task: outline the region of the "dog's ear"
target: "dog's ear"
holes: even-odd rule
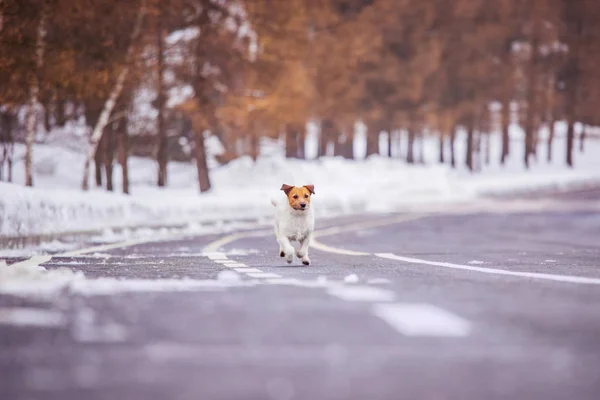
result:
[[[314,189],[314,185],[310,184],[312,185],[304,185],[304,187],[308,189],[311,193],[311,194],[315,194]]]
[[[289,193],[294,187],[286,184],[283,184],[280,190],[284,191],[284,192],[287,196]]]

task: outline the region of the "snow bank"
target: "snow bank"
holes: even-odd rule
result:
[[[35,149],[35,188],[23,187],[22,146],[17,146],[17,162],[15,166],[15,184],[0,183],[0,236],[13,236],[96,230],[114,227],[263,218],[271,215],[270,197],[284,195],[278,190],[282,183],[301,185],[311,183],[315,185],[316,194],[313,199],[318,215],[334,215],[362,212],[386,212],[402,210],[404,206],[426,203],[444,204],[472,199],[485,194],[552,186],[564,186],[588,180],[600,182],[600,141],[590,139],[586,144],[586,153],[576,153],[576,169],[566,169],[563,162],[564,141],[559,137],[555,140],[554,155],[557,164],[549,165],[542,159],[528,171],[524,170],[519,152],[521,143],[514,143],[510,161],[504,168],[497,164],[498,138],[493,135],[491,145],[492,162],[489,166],[482,163],[482,171],[474,174],[461,167],[455,170],[436,163],[437,150],[435,137],[425,142],[424,154],[428,165],[408,165],[402,160],[376,157],[355,161],[332,157],[309,161],[284,159],[276,142],[255,163],[249,158],[240,158],[224,166],[211,168],[212,191],[204,194],[198,194],[195,164],[173,162],[169,164],[169,187],[164,189],[155,188],[156,165],[152,160],[132,157],[130,161],[131,195],[108,193],[101,188],[85,193],[79,190],[80,168],[83,164],[82,152],[51,145],[38,145]],[[458,162],[462,165],[463,141],[457,140]],[[120,189],[120,168],[115,166],[115,187]],[[544,155],[546,150],[540,145],[540,150]]]

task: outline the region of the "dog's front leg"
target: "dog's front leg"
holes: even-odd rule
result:
[[[291,244],[288,238],[282,235],[279,239],[280,245],[283,250],[284,255],[287,263],[291,263],[293,261],[294,253],[294,248]]]
[[[310,259],[308,256],[308,251],[311,239],[312,233],[308,233],[306,237],[302,240],[300,242],[301,246],[297,253],[298,258],[301,258],[303,264],[306,265],[310,265]]]

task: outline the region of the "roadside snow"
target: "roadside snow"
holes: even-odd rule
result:
[[[16,146],[15,184],[0,183],[0,236],[20,236],[109,229],[117,227],[216,222],[227,220],[269,218],[272,212],[270,197],[284,195],[278,190],[282,183],[301,185],[311,183],[315,185],[314,205],[318,217],[364,212],[383,213],[403,210],[416,205],[442,205],[474,199],[484,194],[500,194],[512,191],[552,186],[561,188],[577,182],[600,181],[600,141],[590,138],[586,144],[586,153],[576,153],[574,170],[564,167],[563,158],[564,141],[558,129],[554,149],[556,164],[548,165],[543,157],[527,171],[522,167],[519,141],[513,144],[513,152],[507,166],[499,167],[497,160],[499,137],[493,136],[490,144],[492,161],[489,166],[482,163],[482,172],[471,173],[461,166],[457,170],[435,163],[437,156],[436,138],[425,140],[424,154],[427,165],[408,165],[402,160],[375,156],[364,160],[352,161],[331,157],[314,160],[285,159],[281,154],[281,142],[263,141],[262,155],[255,163],[248,157],[237,159],[224,166],[211,168],[212,191],[202,194],[197,193],[196,166],[191,163],[170,162],[169,167],[169,187],[162,190],[154,186],[156,166],[153,160],[131,157],[130,164],[131,195],[112,193],[96,188],[88,192],[79,191],[80,177],[79,166],[83,165],[82,152],[55,145],[37,145],[35,149],[35,189],[21,186],[24,181],[22,160],[23,146]],[[459,162],[462,166],[463,141],[458,139],[456,148]],[[120,169],[117,164],[114,172],[116,188],[120,188]],[[217,153],[220,145],[212,138],[209,142]],[[545,154],[544,145],[540,145],[540,153]]]

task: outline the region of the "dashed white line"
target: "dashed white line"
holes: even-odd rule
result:
[[[249,267],[245,264],[239,263],[235,262],[237,263],[224,264],[222,265],[228,268],[247,268]]]
[[[471,331],[471,326],[469,322],[456,315],[442,309],[429,304],[418,304],[396,303],[389,304],[383,303],[372,305],[372,312],[402,334],[406,336],[463,337],[468,336]]]

